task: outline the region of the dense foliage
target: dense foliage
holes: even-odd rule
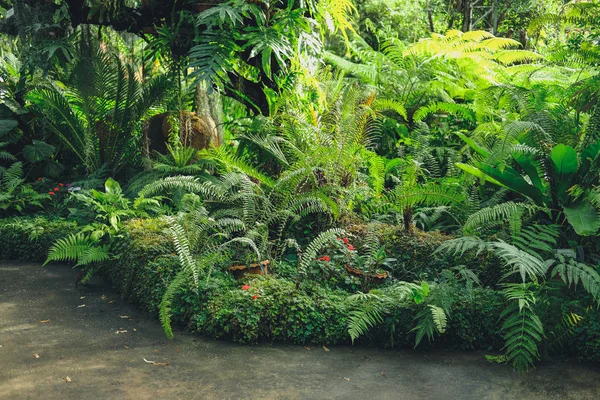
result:
[[[598,360],[600,285],[600,2],[483,1],[478,9],[463,1],[357,1],[336,0],[271,2],[234,0],[199,6],[196,1],[33,1],[1,2],[0,91],[0,233],[4,244],[1,257],[71,262],[82,271],[77,280],[84,283],[96,272],[108,277],[119,291],[159,318],[169,339],[175,322],[195,331],[247,343],[266,340],[321,344],[354,342],[488,350],[490,360],[510,363],[519,372],[557,354]]]

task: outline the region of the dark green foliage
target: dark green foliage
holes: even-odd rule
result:
[[[345,329],[347,310],[344,304],[344,293],[322,291],[310,294],[297,290],[293,282],[275,278],[267,278],[244,281],[250,288],[243,291],[241,282],[234,288],[216,294],[194,318],[196,330],[217,337],[228,338],[245,343],[253,343],[259,340],[274,340],[302,344],[308,343],[331,344],[350,341]]]
[[[56,218],[34,217],[19,217],[21,218],[0,219],[0,259],[28,260],[35,261],[44,261],[48,255],[48,250],[55,241],[71,233],[75,233],[78,229],[76,222]]]

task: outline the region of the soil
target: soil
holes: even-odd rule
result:
[[[0,262],[0,399],[344,399],[544,399],[600,399],[600,366],[567,362],[543,363],[529,373],[519,376],[510,367],[487,362],[482,353],[397,351],[346,346],[331,346],[326,350],[322,346],[260,345],[250,346],[217,341],[178,331],[174,340],[167,340],[156,318],[144,315],[121,299],[104,281],[94,280],[87,286],[74,287],[77,271],[61,265],[42,268],[39,264]]]

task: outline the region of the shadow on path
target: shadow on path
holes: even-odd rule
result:
[[[159,323],[124,302],[102,282],[75,289],[73,285],[77,272],[65,266],[42,267],[37,264],[2,262],[0,266],[0,399],[333,399],[545,399],[600,399],[600,367],[567,363],[543,364],[528,374],[519,377],[507,366],[489,364],[480,353],[422,353],[336,346],[325,352],[319,345],[308,349],[302,346],[268,345],[246,346],[212,340],[179,332],[173,341],[166,340]],[[147,364],[143,359],[171,363],[168,365]]]

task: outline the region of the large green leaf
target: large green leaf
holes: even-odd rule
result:
[[[46,143],[41,141],[33,140],[31,144],[24,147],[23,151],[23,155],[26,160],[32,162],[38,162],[49,159],[53,155],[55,151],[55,147]]]
[[[525,154],[517,152],[513,152],[513,157],[530,179],[533,185],[543,193],[547,191],[543,181],[543,171],[538,161],[530,154]]]
[[[477,165],[481,171],[490,176],[501,183],[506,187],[525,196],[530,198],[539,205],[545,205],[547,199],[546,199],[541,191],[536,187],[528,183],[517,171],[510,167],[506,166],[501,170],[500,168],[486,164],[478,163]]]
[[[491,177],[483,172],[478,168],[474,166],[468,164],[462,163],[455,163],[456,166],[466,172],[476,177],[490,182],[499,186],[506,187],[506,186]]]
[[[552,160],[556,178],[557,185],[556,192],[560,200],[564,202],[568,201],[568,190],[572,185],[572,180],[573,176],[577,171],[579,166],[578,163],[578,157],[576,151],[571,147],[563,144],[559,144],[553,148],[550,154],[550,159]]]
[[[461,138],[464,142],[472,148],[475,152],[483,157],[489,157],[490,153],[489,150],[480,145],[471,138],[460,132],[455,132],[455,134]]]
[[[586,202],[581,202],[563,209],[566,217],[569,222],[573,227],[576,233],[583,236],[587,236],[596,234],[600,228],[600,217],[597,210],[593,206]]]
[[[108,194],[117,194],[117,195],[122,193],[122,190],[120,184],[112,178],[108,178],[105,183],[105,192]]]
[[[12,119],[0,119],[0,137],[2,137],[18,126],[18,122]]]
[[[582,151],[580,156],[581,160],[581,165],[579,169],[579,179],[583,179],[590,169],[593,163],[597,160],[600,155],[600,140],[599,142],[591,144]]]

